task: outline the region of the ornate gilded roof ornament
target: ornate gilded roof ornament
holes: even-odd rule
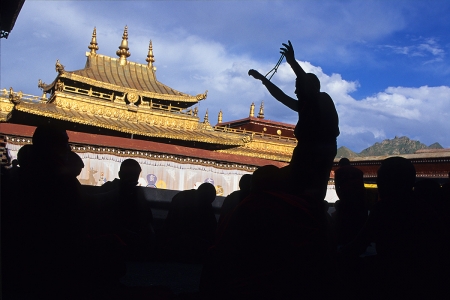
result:
[[[219,124],[222,123],[223,114],[221,110],[220,109],[218,116],[218,122]]]
[[[254,112],[255,106],[253,102],[252,103],[250,107],[250,110],[249,117],[254,117]]]
[[[209,124],[208,110],[207,109],[205,114],[203,123],[205,124]]]
[[[259,112],[257,117],[261,119],[264,119],[264,105],[262,101],[261,104]]]
[[[155,61],[153,53],[152,41],[150,39],[148,54],[146,60],[148,63],[148,68],[150,68],[156,71],[156,67],[153,66],[153,64]]]
[[[47,99],[46,94],[46,92],[44,90],[47,85],[48,84],[45,84],[40,78],[38,81],[38,88],[40,88],[43,92],[42,97],[41,95],[41,100],[45,100]]]
[[[205,93],[201,94],[199,94],[195,96],[198,101],[206,99],[207,97],[208,90],[206,90]]]
[[[196,118],[198,115],[198,108],[197,105],[194,109],[193,113]]]
[[[207,130],[212,130],[212,127],[210,123],[209,124],[208,110],[206,110],[206,111],[203,122],[200,124],[200,128]]]
[[[46,87],[46,85],[40,78],[38,81],[38,88],[42,89]]]
[[[100,49],[99,48],[96,38],[96,28],[95,26],[92,34],[92,38],[89,46],[88,47],[90,50],[90,55],[94,55],[98,54],[95,52]]]
[[[121,44],[119,47],[119,51],[118,49],[116,53],[119,57],[119,61],[120,65],[126,65],[127,63],[127,57],[129,57],[131,55],[129,51],[128,44],[128,35],[127,26],[125,26]]]
[[[59,78],[55,85],[55,91],[63,91],[64,87],[64,84]]]
[[[63,74],[65,71],[64,66],[60,63],[59,59],[57,59],[55,65],[55,69],[59,74]]]
[[[15,104],[19,104],[23,95],[22,91],[17,92],[19,93],[14,93],[13,89],[14,88],[10,87],[9,95],[9,99],[11,103]]]

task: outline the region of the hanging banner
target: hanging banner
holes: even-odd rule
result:
[[[139,180],[138,186],[162,189],[181,190],[196,189],[201,183],[208,182],[215,186],[218,196],[226,196],[239,189],[239,181],[242,175],[252,173],[241,170],[216,168],[212,166],[208,166],[189,163],[179,163],[171,161],[155,160],[137,157],[129,157],[98,153],[84,152],[77,154],[81,157],[84,163],[84,167],[78,178],[81,184],[86,185],[99,186],[118,177],[121,163],[126,159],[131,158],[139,162],[142,170]],[[13,160],[17,157],[17,153],[21,146],[13,144],[7,144],[7,148]]]

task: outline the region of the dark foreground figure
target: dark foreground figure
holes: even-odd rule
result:
[[[323,201],[325,197],[327,184],[334,159],[336,155],[337,148],[336,139],[340,132],[338,125],[338,116],[333,101],[329,95],[324,92],[320,92],[320,82],[316,75],[304,71],[295,59],[294,50],[290,41],[280,50],[297,76],[295,90],[298,100],[293,99],[287,95],[271,82],[271,81],[255,70],[249,70],[248,74],[263,83],[273,97],[294,111],[298,112],[299,119],[294,131],[295,136],[299,142],[295,149],[290,163],[292,174],[290,179],[295,190],[300,193],[305,190],[314,190]]]
[[[355,240],[340,250],[340,294],[357,299],[363,297],[371,299],[439,299],[448,295],[449,279],[448,236],[443,223],[431,206],[415,201],[413,191],[416,173],[413,165],[409,160],[399,157],[392,157],[383,161],[378,171],[377,182],[380,199],[373,208],[363,228]],[[368,242],[375,242],[377,255],[369,258],[358,258],[359,254],[363,253]]]
[[[146,199],[142,188],[137,186],[141,168],[138,162],[133,159],[126,159],[121,164],[119,174],[119,178],[111,182],[107,182],[99,188],[104,192],[96,195],[91,198],[90,232],[95,236],[109,234],[117,235],[128,246],[125,248],[127,260],[146,260],[152,258],[156,246],[155,235],[152,224],[153,222],[153,216],[150,204]]]
[[[333,278],[333,263],[322,216],[311,203],[314,199],[303,198],[284,192],[283,185],[285,178],[281,178],[279,169],[274,166],[265,166],[256,170],[252,177],[252,188],[250,193],[236,208],[218,233],[217,242],[210,250],[204,266],[200,288],[202,296],[206,299],[288,299],[299,297],[325,297],[332,281],[326,280]],[[270,177],[273,184],[266,185]]]
[[[18,177],[9,178],[2,175],[2,212],[8,215],[7,226],[2,227],[2,261],[3,295],[9,295],[17,292],[27,294],[38,299],[66,299],[82,295],[97,289],[118,285],[120,277],[125,274],[125,263],[123,255],[123,245],[119,239],[112,235],[102,236],[94,239],[89,237],[86,230],[86,213],[87,206],[80,194],[78,181],[69,170],[70,149],[66,132],[52,127],[45,126],[37,128],[33,136],[33,144],[19,150],[20,166]],[[7,203],[8,212],[3,211],[3,202]],[[25,189],[22,183],[27,183]]]
[[[216,189],[211,183],[203,183],[196,189],[182,191],[175,195],[171,202],[168,214],[158,238],[159,242],[160,251],[162,258],[181,262],[194,263],[201,263],[206,255],[207,250],[214,242],[217,223],[212,205],[212,203],[216,197]]]

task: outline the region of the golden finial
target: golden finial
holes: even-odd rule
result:
[[[205,124],[209,124],[208,111],[207,109],[205,114],[203,123]]]
[[[253,102],[250,107],[250,112],[249,117],[254,117],[254,110],[255,106]]]
[[[97,50],[99,50],[99,47],[96,38],[96,28],[95,26],[92,34],[92,38],[89,46],[88,47],[90,50],[90,55],[95,55]]]
[[[259,112],[257,117],[261,119],[264,119],[264,106],[262,101],[261,104]]]
[[[219,124],[222,123],[222,119],[223,115],[222,111],[220,109],[218,116],[218,122]]]
[[[148,62],[148,66],[149,68],[153,68],[153,62],[155,62],[154,56],[153,53],[152,41],[150,39],[148,54],[146,60]]]
[[[129,51],[128,44],[128,35],[127,26],[125,26],[121,44],[119,47],[119,51],[118,49],[116,53],[120,58],[119,61],[120,65],[126,65],[127,61],[127,57],[128,57],[131,55]]]

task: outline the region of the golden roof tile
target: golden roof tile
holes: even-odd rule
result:
[[[44,117],[102,128],[130,134],[156,138],[163,138],[206,143],[230,146],[243,146],[247,140],[246,135],[214,131],[203,129],[199,126],[185,125],[186,121],[181,118],[177,120],[169,117],[165,117],[161,114],[153,117],[151,121],[144,122],[139,114],[125,110],[121,111],[114,110],[114,115],[108,115],[108,109],[94,111],[89,109],[85,111],[83,107],[77,109],[70,107],[53,103],[40,103],[20,102],[15,106],[15,110]]]
[[[285,162],[290,162],[292,155],[292,153],[289,154],[273,152],[252,149],[244,147],[238,147],[236,148],[227,149],[221,150],[217,150],[217,152],[238,155],[252,157],[263,159],[278,161]]]
[[[126,65],[120,65],[119,59],[114,58],[98,54],[92,55],[88,54],[86,67],[80,70],[74,71],[65,71],[59,75],[52,84],[45,86],[44,91],[49,91],[56,83],[57,79],[62,78],[67,78],[79,82],[98,87],[120,92],[137,92],[142,96],[154,99],[194,103],[207,98],[207,92],[193,96],[185,93],[180,92],[168,86],[157,81],[154,70],[146,65],[136,63],[128,61]]]

